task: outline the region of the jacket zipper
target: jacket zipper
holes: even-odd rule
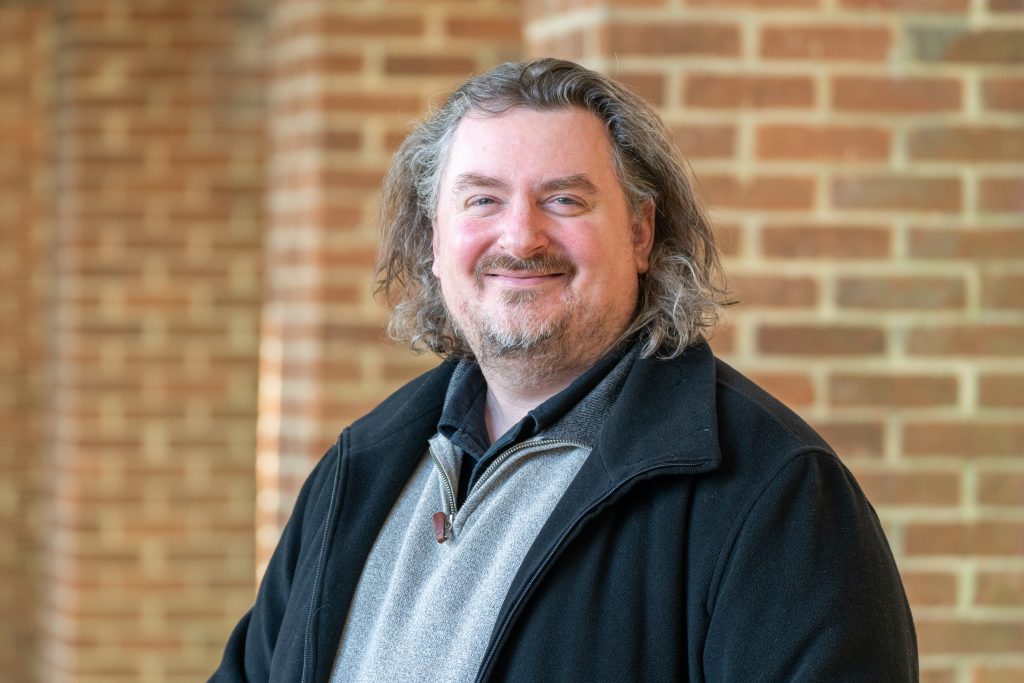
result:
[[[449,539],[451,535],[452,521],[458,510],[455,492],[450,478],[431,448],[430,454],[436,468],[440,475],[444,490],[444,495],[448,502],[449,514],[439,513],[435,513],[435,531],[439,543]],[[506,461],[513,455],[523,450],[540,447],[541,448],[557,445],[571,446],[579,448],[590,448],[584,444],[573,441],[548,438],[522,442],[507,449],[500,454],[488,465],[474,484],[470,493],[483,483]],[[441,519],[437,516],[443,515],[443,528]]]
[[[686,467],[695,467],[705,464],[705,462],[679,463],[655,465],[636,472],[617,483],[576,516],[573,520],[562,532],[534,570],[502,619],[493,642],[486,652],[474,683],[483,683],[484,674],[502,642],[505,633],[521,604],[553,557],[580,522],[592,512],[603,504],[627,483],[640,476],[659,469]]]

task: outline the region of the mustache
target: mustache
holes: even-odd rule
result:
[[[506,254],[493,254],[485,257],[476,265],[475,274],[478,279],[488,272],[500,271],[509,272],[540,273],[561,272],[572,276],[575,272],[575,266],[568,260],[555,254],[548,253],[525,259]]]

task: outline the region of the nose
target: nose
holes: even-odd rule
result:
[[[519,201],[511,204],[501,223],[501,233],[497,242],[500,249],[509,254],[523,259],[540,254],[547,250],[549,243],[548,228],[546,224],[546,218],[540,210],[527,201]]]

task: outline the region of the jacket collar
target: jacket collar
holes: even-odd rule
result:
[[[717,432],[716,389],[716,361],[708,345],[702,342],[689,346],[681,356],[672,359],[636,358],[594,447],[611,481],[621,480],[637,470],[655,466],[678,464],[703,471],[715,469],[721,461]],[[353,425],[350,452],[355,456],[364,451],[372,451],[377,465],[380,452],[397,459],[398,469],[409,471],[422,456],[428,439],[434,434],[442,411],[449,381],[457,363],[445,360],[441,365],[412,382]]]
[[[716,400],[716,361],[708,345],[702,342],[689,346],[681,356],[671,359],[637,358],[595,447],[611,479],[621,480],[637,470],[656,466],[676,464],[702,471],[716,469],[721,460],[718,438]]]

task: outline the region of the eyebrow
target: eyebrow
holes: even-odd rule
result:
[[[585,174],[573,174],[566,176],[547,180],[541,183],[538,189],[542,192],[554,192],[574,189],[590,195],[600,194],[596,184]],[[504,181],[494,177],[473,173],[462,173],[455,178],[452,191],[457,193],[474,188],[488,188],[506,190],[510,186]]]
[[[453,185],[452,192],[459,192],[473,188],[484,188],[505,189],[509,186],[503,181],[493,177],[472,173],[464,173],[457,176]]]
[[[585,174],[574,174],[568,176],[552,179],[541,183],[540,188],[541,192],[548,192],[566,190],[577,190],[586,194],[595,195],[600,193],[595,183]]]

